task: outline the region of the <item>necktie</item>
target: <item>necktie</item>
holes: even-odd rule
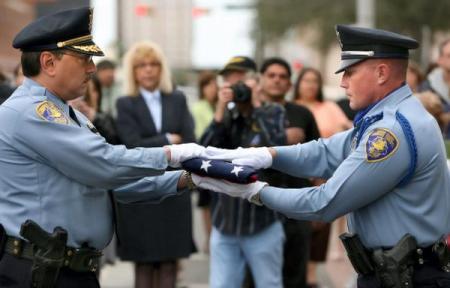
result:
[[[69,115],[72,119],[73,120],[81,127],[81,126],[72,107],[69,104]]]

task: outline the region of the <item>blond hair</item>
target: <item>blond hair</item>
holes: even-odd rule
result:
[[[157,88],[164,93],[171,93],[173,90],[173,86],[171,80],[171,74],[165,57],[161,49],[157,44],[150,41],[141,41],[143,42],[138,42],[132,45],[126,53],[123,61],[125,73],[125,91],[126,95],[133,96],[139,95],[139,89],[134,72],[136,63],[148,58],[159,61],[161,66],[161,71],[159,83]]]

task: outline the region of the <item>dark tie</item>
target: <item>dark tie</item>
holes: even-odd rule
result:
[[[76,116],[76,114],[72,107],[69,104],[69,114],[73,121],[74,120],[81,128],[81,126]]]

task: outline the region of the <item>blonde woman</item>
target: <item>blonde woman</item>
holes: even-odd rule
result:
[[[117,102],[117,129],[122,142],[129,148],[140,147],[160,147],[167,144],[176,144],[195,141],[193,120],[187,106],[185,95],[181,92],[173,88],[168,64],[162,51],[154,42],[139,42],[130,48],[124,58],[126,96],[121,98]],[[175,287],[177,269],[176,264],[178,259],[189,256],[194,249],[191,230],[192,223],[191,214],[191,203],[189,193],[165,199],[161,204],[140,204],[136,205],[118,204],[119,220],[119,240],[118,253],[122,260],[135,261],[135,287],[140,288],[147,287]]]

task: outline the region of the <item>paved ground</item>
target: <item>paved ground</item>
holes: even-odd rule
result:
[[[347,259],[342,260],[329,260],[324,264],[319,266],[317,271],[319,283],[321,288],[353,288],[357,286],[353,284],[354,272]],[[182,261],[182,269],[180,274],[178,287],[187,288],[204,288],[208,287],[209,263],[209,258],[207,254],[202,253],[198,253],[193,255],[188,259]],[[133,265],[128,262],[116,262],[114,266],[109,265],[105,266],[101,274],[100,280],[102,288],[132,288],[134,284]],[[194,238],[200,250],[204,245],[205,237],[203,232],[200,212],[194,208]],[[337,242],[331,242],[330,250],[336,250],[335,246]],[[337,233],[333,230],[332,237],[337,237]],[[193,203],[197,203],[194,198]]]

